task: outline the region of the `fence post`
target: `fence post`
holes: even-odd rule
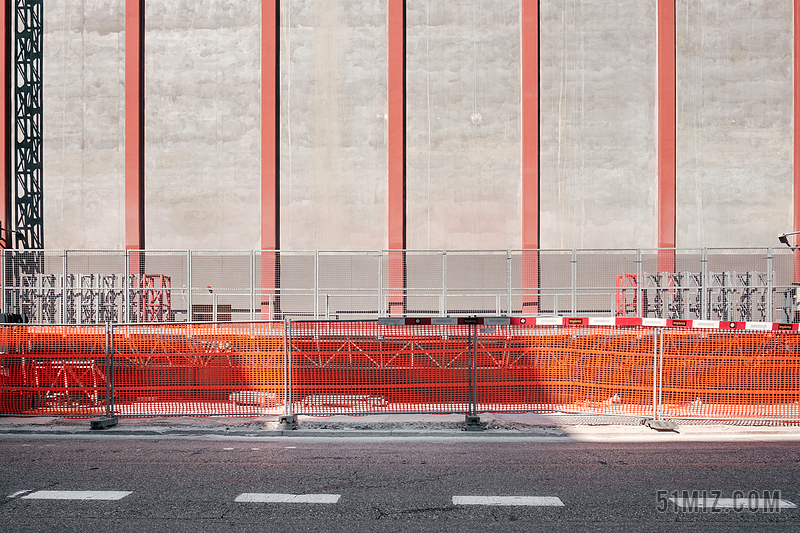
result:
[[[378,276],[377,299],[377,317],[386,316],[384,312],[383,299],[383,273],[382,269],[383,261],[383,251],[378,251]]]
[[[643,281],[642,276],[642,250],[637,248],[636,269],[636,286],[635,290],[636,304],[636,317],[642,317],[642,285]]]
[[[572,249],[571,260],[571,313],[574,317],[577,313],[577,254],[576,249]]]
[[[313,307],[314,317],[315,320],[319,320],[319,256],[319,252],[317,249],[314,253],[314,303]]]
[[[710,306],[711,294],[710,289],[706,290],[709,284],[708,273],[708,263],[707,248],[703,248],[701,257],[700,304],[701,307],[700,312],[700,318],[704,320],[710,320]]]
[[[187,291],[186,299],[187,305],[187,323],[192,323],[192,257],[191,250],[187,250],[187,283],[186,287]]]
[[[442,297],[440,307],[440,316],[448,316],[447,291],[447,251],[442,249]]]
[[[507,250],[507,269],[506,273],[507,279],[507,299],[506,314],[511,317],[512,311],[512,255],[511,250]]]
[[[113,339],[113,324],[110,322],[106,322],[105,333],[105,371],[106,393],[106,410],[105,415],[91,420],[90,427],[93,430],[101,430],[118,425],[118,419],[114,417],[114,362]]]
[[[255,304],[256,300],[255,293],[255,251],[250,249],[250,314],[249,318],[251,322],[255,320]]]
[[[774,284],[773,275],[773,248],[769,246],[767,256],[767,303],[766,301],[767,313],[765,319],[768,323],[773,321],[773,282]]]
[[[293,392],[292,385],[292,377],[291,330],[291,318],[285,318],[284,323],[284,415],[279,417],[279,424],[288,429],[297,429],[297,423],[296,418],[293,413],[292,396]]]
[[[477,406],[477,395],[476,391],[477,387],[477,340],[478,320],[474,319],[472,324],[467,324],[468,334],[468,363],[467,367],[468,379],[468,412],[465,418],[465,431],[481,431],[486,428],[480,421],[480,417],[476,414]]]
[[[67,252],[65,249],[62,255],[62,269],[63,273],[62,278],[62,304],[61,323],[66,325],[67,321],[67,271],[68,267],[67,260]],[[76,305],[76,314],[79,312]],[[80,319],[76,316],[76,322]]]
[[[663,368],[664,346],[664,328],[657,328],[654,332],[653,393],[653,418],[645,421],[646,426],[659,431],[677,431],[677,426],[674,422],[662,419],[663,411]]]

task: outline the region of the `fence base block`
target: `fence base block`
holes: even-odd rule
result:
[[[659,431],[672,431],[677,432],[678,427],[674,422],[666,420],[658,419],[648,419],[643,423],[648,427],[654,430]]]
[[[465,416],[465,424],[464,431],[484,431],[486,428],[486,423],[481,423],[479,415],[469,415],[469,414]]]
[[[90,422],[90,430],[101,430],[116,426],[118,423],[118,419],[114,417],[99,417],[101,418],[92,419]]]
[[[295,415],[283,415],[279,417],[278,422],[282,429],[296,430],[298,426],[297,420]]]

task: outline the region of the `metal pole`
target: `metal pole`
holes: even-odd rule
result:
[[[123,298],[123,315],[122,319],[124,323],[130,323],[130,301],[129,264],[129,255],[130,251],[126,249],[125,256],[125,270],[123,282],[123,289],[124,293]],[[64,307],[66,306],[66,302],[64,302]]]
[[[447,304],[447,274],[446,270],[447,260],[447,253],[444,249],[442,252],[442,300],[440,306],[440,316],[447,316],[448,305]]]
[[[658,344],[658,329],[654,329],[654,346],[653,357],[654,355],[653,364],[653,380],[652,384],[653,390],[653,418],[657,420],[657,378]]]
[[[293,415],[292,398],[292,361],[291,344],[292,340],[291,331],[291,320],[287,318],[285,319],[284,334],[284,394],[285,400],[284,415]]]
[[[512,255],[511,250],[507,250],[507,273],[506,271],[507,279],[507,300],[506,313],[510,316],[512,313]]]
[[[66,313],[67,305],[67,270],[68,266],[67,259],[67,251],[65,250],[62,256],[62,268],[63,272],[62,283],[62,304],[61,323],[66,325],[67,321],[67,311]]]
[[[250,321],[255,321],[255,255],[255,251],[251,249],[250,254],[251,258],[250,265]]]
[[[767,255],[767,279],[766,308],[767,306],[765,321],[769,322],[773,322],[773,285],[774,281],[773,276],[773,248],[769,247]]]
[[[472,401],[472,414],[474,415],[477,410],[477,349],[478,345],[477,340],[477,333],[478,329],[477,324],[473,324],[473,340],[474,338],[473,346],[472,369],[473,374],[472,385],[472,392],[473,396]]]
[[[191,250],[187,250],[187,293],[186,297],[187,307],[187,324],[193,321],[192,312],[192,257]]]
[[[636,317],[642,317],[642,271],[642,250],[637,248],[636,271],[636,286],[635,290],[636,298]]]
[[[288,318],[283,324],[283,414],[288,415],[290,410],[291,399],[289,397],[291,389],[289,387],[289,365],[287,355],[286,355],[289,344],[288,339],[288,332],[290,325]]]
[[[663,368],[664,346],[664,329],[662,329],[661,334],[659,352],[660,350],[659,359],[659,364],[658,405],[658,418],[660,419],[663,414]]]
[[[472,366],[472,325],[468,323],[468,366],[467,370],[468,378],[468,415],[473,415],[472,404],[472,374],[471,370]]]
[[[314,303],[313,307],[314,313],[314,319],[319,319],[319,251],[317,250],[314,254]]]
[[[383,302],[383,273],[382,269],[383,261],[383,251],[378,251],[378,270],[377,297],[378,295],[377,304],[377,317],[385,316]]]
[[[572,249],[571,268],[571,283],[572,285],[571,290],[571,312],[574,317],[577,312],[577,254],[576,249]]]
[[[105,370],[106,392],[106,418],[110,418],[111,415],[110,406],[111,391],[110,376],[111,363],[109,359],[110,347],[110,324],[106,323],[105,356]]]
[[[710,313],[708,308],[710,303],[710,288],[708,293],[706,292],[706,288],[709,284],[708,273],[708,265],[707,248],[703,248],[701,258],[701,284],[700,293],[701,299],[700,304],[701,308],[700,313],[700,318],[704,320],[710,320]]]

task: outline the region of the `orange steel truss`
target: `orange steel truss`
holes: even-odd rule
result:
[[[208,415],[357,414],[403,412],[429,413],[527,411],[533,410],[652,416],[656,408],[663,417],[731,419],[800,419],[800,337],[797,332],[595,326],[499,325],[382,325],[370,322],[270,322],[212,324],[147,324],[116,326],[58,326],[0,325],[0,415],[98,416],[110,409],[115,416]]]

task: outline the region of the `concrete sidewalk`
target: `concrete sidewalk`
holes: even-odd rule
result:
[[[279,424],[276,416],[246,417],[168,417],[119,419],[117,426],[102,430],[91,430],[90,419],[72,419],[53,417],[0,417],[0,438],[15,435],[64,436],[93,436],[97,435],[155,437],[229,437],[252,438],[266,437],[307,438],[414,438],[544,440],[603,442],[743,441],[800,440],[800,422],[779,422],[673,420],[678,426],[675,431],[656,431],[644,426],[645,418],[556,413],[481,413],[480,418],[483,431],[466,431],[464,414],[432,415],[411,415],[399,414],[356,416],[339,415],[322,417],[298,416],[296,427]]]

